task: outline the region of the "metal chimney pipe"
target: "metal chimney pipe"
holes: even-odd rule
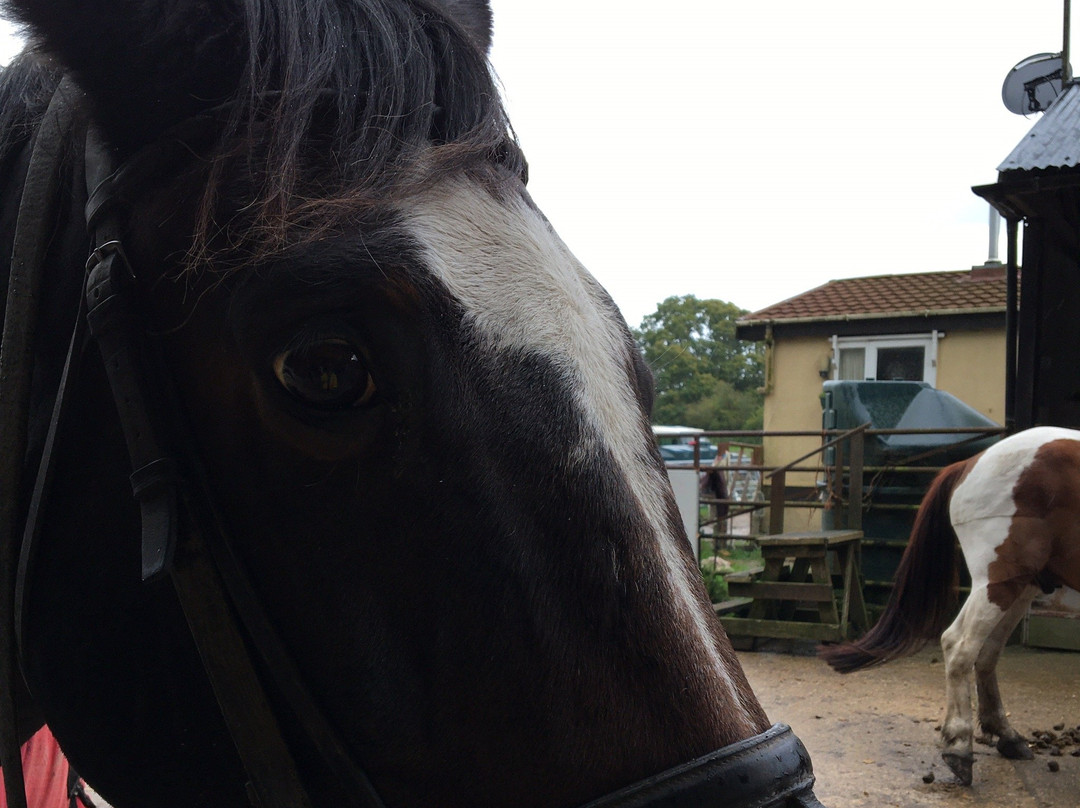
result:
[[[989,248],[988,252],[987,265],[1000,264],[998,248],[999,250],[1000,214],[991,204],[989,207]]]
[[[1072,77],[1070,63],[1070,38],[1071,0],[1064,0],[1063,41],[1062,56],[1062,86],[1064,90],[1072,81]]]

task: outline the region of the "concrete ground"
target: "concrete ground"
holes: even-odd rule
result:
[[[739,657],[753,687],[772,721],[789,723],[811,753],[817,779],[816,794],[827,808],[883,807],[928,808],[975,806],[982,808],[1080,808],[1080,756],[1071,755],[1080,745],[1065,746],[1060,757],[1041,750],[1032,761],[1006,761],[990,746],[975,743],[974,785],[961,787],[938,754],[936,729],[944,718],[944,670],[939,649],[931,647],[913,656],[881,667],[841,676],[811,654],[812,648],[777,642],[771,650],[739,651]],[[1053,727],[1080,728],[1080,653],[1054,652],[1011,646],[1006,649],[998,669],[1003,701],[1013,726],[1030,740],[1034,731],[1054,731]]]

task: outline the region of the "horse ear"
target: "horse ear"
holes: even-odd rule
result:
[[[438,0],[449,16],[458,22],[485,54],[490,50],[492,39],[493,19],[488,0]]]
[[[155,2],[151,0],[6,0],[5,12],[28,27],[35,48],[49,54],[72,73],[90,100],[94,117],[112,144],[124,150],[133,150],[155,138],[165,129],[232,93],[247,59],[247,38],[242,32],[242,10],[230,0],[197,0],[189,3]]]

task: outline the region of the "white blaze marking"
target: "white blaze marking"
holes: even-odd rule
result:
[[[996,557],[995,550],[1007,537],[1016,508],[1013,491],[1021,475],[1031,464],[1040,447],[1056,439],[1080,440],[1080,432],[1056,427],[1036,427],[1003,439],[988,449],[953,493],[950,503],[949,513],[972,572],[973,585],[986,584],[986,570]]]
[[[672,593],[682,612],[691,616],[704,657],[738,701],[737,692],[717,651],[710,628],[694,594],[676,543],[682,540],[670,533],[665,503],[666,477],[653,464],[642,443],[647,428],[627,376],[625,336],[610,314],[597,284],[543,219],[518,196],[499,201],[477,186],[460,179],[447,181],[413,199],[401,213],[414,237],[424,249],[427,266],[466,309],[470,322],[499,348],[527,350],[548,358],[572,380],[579,406],[616,461],[653,530],[665,561]],[[580,459],[595,455],[600,447],[585,445],[574,448]]]

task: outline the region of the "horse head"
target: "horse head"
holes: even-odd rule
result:
[[[38,398],[50,401],[90,248],[80,213],[87,202],[84,163],[107,159],[114,168],[103,205],[130,268],[139,351],[150,357],[153,383],[142,385],[186,481],[176,562],[190,554],[191,532],[228,534],[230,555],[287,657],[296,681],[269,680],[267,696],[315,804],[353,804],[333,781],[284,690],[301,683],[347,758],[360,764],[387,805],[572,806],[762,732],[769,726],[711,610],[650,430],[651,378],[614,303],[565,246],[525,191],[525,161],[506,120],[486,58],[492,18],[484,0],[247,0],[243,2],[19,1],[9,7],[34,33],[33,48],[3,75],[5,220],[11,219],[34,128],[57,93],[76,111],[60,165],[67,182],[48,256]],[[140,580],[140,510],[131,496],[122,422],[99,353],[85,350],[56,442],[49,494],[21,596],[22,662],[32,695],[78,770],[116,805],[241,805],[247,780],[168,576]],[[31,429],[31,462],[42,453],[44,428]]]

